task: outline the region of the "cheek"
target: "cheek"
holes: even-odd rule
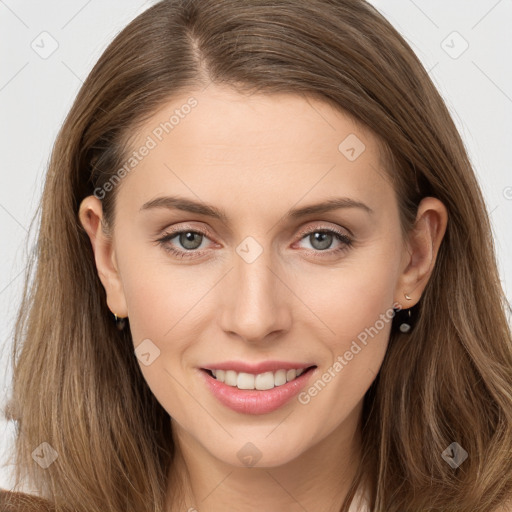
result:
[[[119,244],[119,254],[118,261],[123,283],[124,292],[130,319],[130,326],[135,346],[146,338],[153,338],[162,342],[175,336],[175,332],[185,324],[190,325],[194,313],[193,306],[201,296],[202,287],[194,269],[189,269],[184,265],[171,264],[169,258],[161,247],[153,247],[150,243],[144,244],[140,239],[132,238],[127,234]]]
[[[183,392],[183,377],[182,366],[193,340],[197,339],[193,332],[197,324],[194,307],[201,295],[198,290],[191,286],[190,273],[187,277],[183,272],[172,272],[166,265],[142,267],[134,263],[133,267],[129,265],[125,266],[126,274],[122,275],[130,319],[130,326],[134,347],[143,376],[154,396],[172,417],[185,418],[201,423],[201,411],[190,407],[191,395]],[[146,360],[140,355],[150,353]],[[183,411],[188,411],[184,417]]]
[[[337,268],[328,270],[316,267],[315,272],[304,272],[296,274],[294,291],[318,318],[319,332],[325,333],[324,338],[333,349],[340,350],[351,340],[356,339],[362,333],[363,339],[365,330],[376,326],[380,332],[390,325],[399,265],[397,252],[384,246],[371,250],[361,251],[348,258]],[[388,314],[384,326],[381,321],[383,314]]]
[[[191,397],[181,391],[180,383],[183,379],[182,368],[188,362],[187,357],[191,348],[201,335],[201,321],[204,321],[206,300],[202,299],[210,288],[214,287],[216,277],[189,267],[169,264],[164,251],[151,261],[148,249],[135,249],[136,241],[130,242],[127,236],[119,251],[118,263],[123,279],[123,286],[129,314],[129,323],[135,349],[143,375],[153,393],[165,408],[171,404],[174,411],[187,406],[186,399]],[[150,355],[144,358],[140,357],[141,353]]]
[[[398,267],[396,250],[382,247],[378,250],[370,251],[356,260],[347,261],[345,266],[330,273],[319,271],[316,276],[304,277],[301,282],[302,297],[318,318],[311,320],[322,327],[314,332],[320,337],[321,344],[328,352],[327,361],[316,379],[299,398],[300,403],[336,413],[326,423],[325,428],[330,429],[361,400],[378,373],[387,349],[393,316],[393,303]],[[310,283],[315,283],[314,289]]]

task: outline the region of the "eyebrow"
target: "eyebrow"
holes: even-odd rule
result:
[[[141,212],[152,209],[159,208],[174,209],[199,214],[217,219],[228,224],[228,216],[224,211],[208,204],[176,196],[162,196],[151,200],[145,203],[140,209]],[[371,215],[375,212],[367,205],[359,201],[345,197],[331,199],[315,204],[293,209],[289,211],[283,216],[285,220],[297,219],[308,215],[326,213],[335,210],[345,208],[359,208]]]

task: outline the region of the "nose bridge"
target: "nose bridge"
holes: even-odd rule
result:
[[[286,312],[286,305],[283,294],[283,286],[276,274],[275,258],[270,249],[264,247],[252,237],[246,237],[236,249],[233,261],[233,272],[230,272],[229,282],[226,289],[221,292],[226,294],[223,302],[224,308],[222,315],[222,326],[225,331],[234,333],[246,340],[252,340],[256,341],[264,338],[272,332],[286,328],[286,319],[290,317]]]

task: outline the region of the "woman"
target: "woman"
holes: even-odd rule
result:
[[[511,336],[484,202],[461,140],[441,98],[410,47],[378,12],[362,0],[200,0],[164,0],[140,15],[116,37],[87,78],[58,137],[43,192],[39,258],[34,280],[27,288],[17,323],[13,398],[7,413],[18,425],[16,478],[32,483],[55,511],[268,511],[512,511],[512,435]],[[19,511],[21,494],[3,493],[4,506]]]

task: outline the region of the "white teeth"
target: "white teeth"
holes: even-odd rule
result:
[[[268,390],[285,384],[300,376],[306,370],[302,369],[293,369],[289,370],[281,369],[274,372],[266,372],[256,375],[243,372],[238,373],[232,370],[219,370],[211,370],[212,374],[217,380],[230,386],[245,390]]]
[[[287,371],[286,376],[287,381],[290,381],[296,378],[296,370],[294,369],[292,369]]]
[[[225,378],[224,383],[231,386],[236,387],[237,385],[237,374],[236,372],[231,370],[227,370],[225,373]]]
[[[240,389],[247,389],[245,390],[255,389],[255,377],[253,374],[243,373],[245,372],[240,372],[239,374],[238,372],[237,383],[237,387]]]
[[[284,370],[278,370],[274,375],[274,382],[275,386],[279,386],[284,384],[287,382],[286,377],[286,370],[282,369]]]
[[[264,372],[266,373],[258,374],[255,378],[255,389],[260,390],[266,390],[274,388],[275,384],[275,380],[273,372]]]

